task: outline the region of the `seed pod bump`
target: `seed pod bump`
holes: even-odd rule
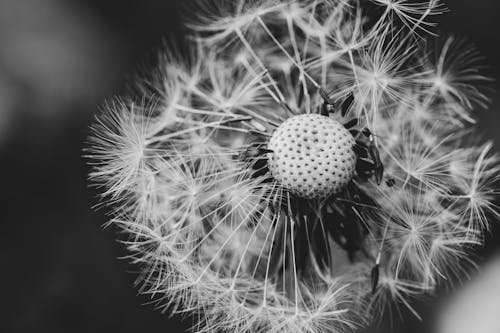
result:
[[[355,143],[355,139],[345,127],[337,121],[326,116],[315,114],[304,114],[291,117],[281,124],[274,132],[267,147],[274,152],[269,154],[268,166],[271,173],[275,179],[279,181],[281,185],[297,196],[308,199],[322,198],[337,193],[342,190],[353,177],[356,164],[356,157],[353,147]],[[300,177],[294,177],[297,173]]]

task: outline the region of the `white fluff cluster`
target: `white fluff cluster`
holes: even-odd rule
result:
[[[499,177],[498,158],[491,153],[491,144],[478,142],[470,129],[473,108],[487,105],[482,86],[489,80],[478,71],[479,58],[476,52],[460,41],[434,37],[430,19],[444,10],[438,1],[377,0],[225,1],[201,1],[191,22],[192,51],[188,57],[166,51],[156,72],[136,84],[139,94],[112,102],[94,124],[89,150],[94,163],[91,181],[103,188],[103,202],[111,208],[112,222],[125,230],[132,260],[142,268],[141,291],[154,297],[169,312],[187,312],[197,315],[194,331],[257,332],[347,332],[372,321],[389,304],[412,307],[409,298],[432,291],[439,283],[463,277],[468,263],[467,249],[481,243],[483,231],[499,216],[494,200]],[[358,141],[356,172],[344,190],[325,198],[304,198],[294,195],[268,171],[268,157],[273,155],[267,144],[275,129],[292,116],[326,112],[327,116],[343,124]],[[341,110],[340,102],[352,95],[352,103]]]

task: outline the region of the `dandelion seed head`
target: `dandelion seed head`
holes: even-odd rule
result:
[[[495,199],[499,192],[499,160],[490,143],[484,143],[473,130],[475,107],[487,107],[486,78],[482,73],[478,53],[459,39],[435,37],[432,16],[445,11],[439,1],[373,0],[369,2],[338,0],[267,1],[206,1],[198,2],[189,21],[192,50],[183,58],[171,48],[163,51],[157,68],[134,84],[133,94],[110,103],[94,123],[87,153],[93,166],[90,181],[101,188],[102,204],[110,209],[111,223],[122,228],[132,263],[138,265],[140,292],[149,295],[161,310],[195,314],[194,333],[209,331],[295,333],[350,332],[373,321],[401,305],[418,317],[411,300],[466,277],[474,263],[468,250],[483,243],[484,233],[500,215]]]

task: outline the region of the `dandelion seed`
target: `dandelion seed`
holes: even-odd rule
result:
[[[443,285],[465,277],[473,263],[468,254],[469,247],[481,245],[483,233],[500,214],[494,200],[498,192],[498,157],[491,152],[491,145],[472,140],[467,124],[473,122],[473,106],[484,106],[487,99],[479,86],[488,80],[476,71],[477,54],[465,45],[447,39],[434,62],[432,52],[422,51],[423,37],[433,25],[427,18],[444,10],[438,1],[421,2],[377,0],[366,2],[335,0],[309,0],[284,2],[260,1],[203,1],[193,11],[200,15],[190,20],[193,48],[185,62],[172,51],[165,53],[153,75],[137,82],[136,95],[110,103],[105,113],[97,118],[88,149],[94,168],[89,178],[103,189],[103,202],[111,209],[111,222],[125,230],[131,261],[141,267],[140,291],[151,296],[161,310],[195,314],[194,331],[263,332],[348,332],[384,316],[382,310],[403,306],[419,318],[410,300]],[[366,13],[373,4],[383,9],[378,17]]]
[[[478,106],[486,108],[488,103],[488,98],[485,94],[487,84],[491,79],[482,74],[482,59],[479,53],[472,45],[468,45],[465,40],[458,39],[453,37],[449,37],[443,41],[439,41],[442,45],[435,54],[433,59],[428,59],[424,65],[429,69],[426,73],[422,73],[422,78],[417,80],[430,88],[428,89],[429,98],[436,99],[442,99],[449,105],[453,107],[455,114],[470,122],[475,120],[468,115],[474,106]]]

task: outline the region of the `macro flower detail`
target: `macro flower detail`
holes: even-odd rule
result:
[[[351,179],[354,173],[356,162],[355,154],[353,149],[355,142],[354,138],[345,127],[335,120],[318,114],[306,114],[291,117],[281,124],[273,134],[268,145],[269,153],[269,169],[274,178],[280,181],[281,185],[285,187],[299,197],[312,199],[324,197],[330,194],[336,193],[344,187]]]
[[[191,313],[196,318],[193,331],[258,332],[351,332],[383,315],[384,309],[404,306],[418,317],[410,300],[464,276],[473,263],[468,254],[471,248],[481,244],[483,233],[499,214],[493,198],[498,194],[498,158],[491,151],[492,144],[475,139],[472,128],[474,108],[487,106],[482,87],[490,80],[471,66],[479,64],[476,51],[450,37],[438,49],[429,47],[439,40],[432,33],[432,16],[444,10],[439,2],[314,0],[290,1],[235,1],[201,1],[189,20],[191,49],[187,54],[165,49],[151,75],[135,82],[134,93],[110,103],[94,125],[88,149],[93,165],[90,181],[102,188],[102,200],[110,210],[111,222],[124,230],[131,261],[141,267],[141,292],[151,295],[159,307],[172,313]]]

